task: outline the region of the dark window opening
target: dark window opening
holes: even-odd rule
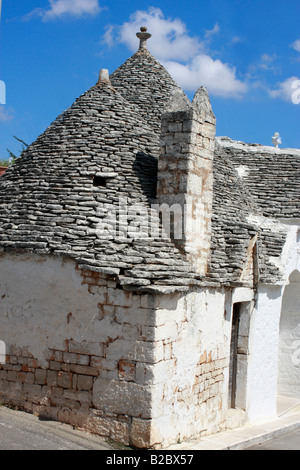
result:
[[[107,179],[105,177],[101,176],[94,176],[93,181],[93,186],[98,187],[106,187],[107,181]]]

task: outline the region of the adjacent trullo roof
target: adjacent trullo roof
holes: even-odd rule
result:
[[[77,99],[73,105],[59,116],[34,143],[30,145],[0,179],[0,251],[23,250],[42,255],[66,256],[75,259],[80,267],[114,275],[124,287],[168,292],[174,288],[184,290],[188,286],[196,284],[228,285],[233,284],[248,285],[254,281],[247,276],[247,268],[253,261],[254,246],[259,246],[256,254],[260,277],[263,282],[279,282],[280,274],[270,257],[279,257],[286,235],[284,229],[271,230],[261,227],[250,218],[254,215],[264,216],[252,186],[240,176],[236,163],[220,141],[216,143],[214,166],[214,190],[211,257],[206,279],[200,279],[169,238],[152,233],[146,237],[135,237],[137,231],[143,232],[144,214],[158,227],[160,223],[150,205],[155,197],[160,117],[165,104],[170,98],[174,89],[184,94],[168,73],[144,46],[109,77],[107,71],[102,69],[98,83]],[[137,228],[137,214],[141,214],[141,223]],[[124,215],[123,203],[127,204],[125,220]],[[296,190],[296,197],[299,204],[299,194]]]

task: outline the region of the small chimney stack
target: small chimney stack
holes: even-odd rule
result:
[[[213,162],[215,143],[216,120],[212,110],[207,90],[202,86],[196,93],[192,103],[187,98],[176,92],[166,106],[162,115],[161,136],[161,151],[158,164],[158,175],[157,198],[159,206],[168,206],[174,215],[174,222],[170,236],[177,247],[192,264],[199,274],[205,275],[210,254],[213,187]],[[181,214],[182,220],[179,220]]]

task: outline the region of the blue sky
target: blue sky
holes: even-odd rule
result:
[[[300,0],[199,0],[195,1],[169,0],[144,2],[133,0],[129,2],[117,0],[3,0],[0,28],[0,103],[3,102],[3,82],[6,87],[6,102],[0,105],[0,158],[7,157],[7,147],[17,154],[21,146],[12,136],[16,136],[29,144],[34,141],[59,114],[73,103],[75,99],[96,83],[100,68],[107,68],[111,73],[138,49],[138,40],[135,35],[143,24],[153,36],[148,42],[148,49],[167,69],[191,99],[199,86],[207,86],[217,122],[217,135],[227,135],[232,139],[272,146],[271,137],[276,131],[281,134],[283,148],[300,148],[300,26]]]

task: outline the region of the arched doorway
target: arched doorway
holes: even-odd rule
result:
[[[283,295],[281,315],[280,320],[279,343],[278,368],[278,395],[286,397],[296,398],[300,400],[300,272],[296,270],[291,273],[289,279],[289,283],[286,287]]]

